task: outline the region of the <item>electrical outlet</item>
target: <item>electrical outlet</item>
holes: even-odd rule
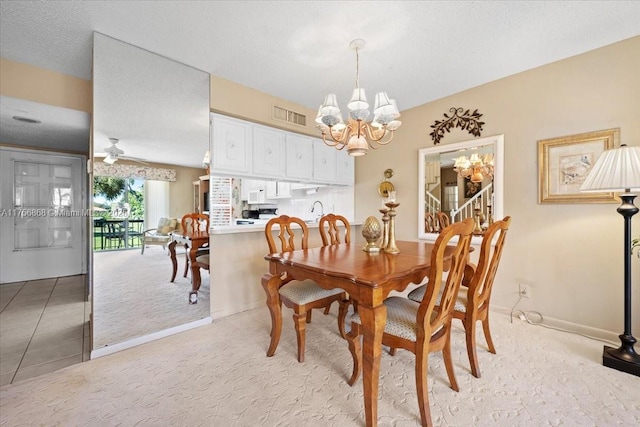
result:
[[[519,293],[521,297],[526,298],[531,298],[531,290],[529,286],[525,284],[519,284]]]

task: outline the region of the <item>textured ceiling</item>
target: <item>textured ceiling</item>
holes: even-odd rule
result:
[[[355,54],[348,46],[354,38],[364,38],[367,44],[360,54],[360,85],[366,89],[371,102],[375,92],[383,90],[396,100],[401,111],[481,84],[600,47],[640,34],[640,2],[636,1],[402,1],[352,2],[310,1],[126,1],[46,2],[2,1],[0,5],[0,56],[91,80],[92,32],[96,31],[213,74],[314,109],[322,102],[325,94],[335,92],[343,108],[355,84]]]

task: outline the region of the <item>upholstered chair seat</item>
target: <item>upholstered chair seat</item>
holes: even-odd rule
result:
[[[283,286],[279,290],[280,295],[283,296],[292,302],[299,305],[310,303],[320,299],[342,294],[344,292],[341,288],[331,289],[324,289],[320,287],[313,281],[309,280],[304,280],[306,281],[293,282]]]

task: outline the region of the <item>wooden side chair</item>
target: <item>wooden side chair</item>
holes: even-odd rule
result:
[[[319,223],[319,228],[323,245],[324,246],[346,243],[349,244],[350,242],[351,229],[349,221],[344,216],[332,214],[327,214],[320,218]],[[344,229],[344,235],[341,239],[340,224]]]
[[[344,216],[332,214],[327,214],[320,218],[319,223],[319,228],[323,246],[335,245],[338,244],[350,244],[351,227],[349,222]],[[344,304],[340,304],[338,318],[340,334],[344,338],[346,338],[345,325],[348,306],[351,302],[347,295]],[[330,307],[329,305],[325,310],[324,315],[328,314]],[[341,238],[341,225],[344,229],[344,231]],[[354,311],[356,308],[354,305]]]
[[[205,214],[195,213],[184,214],[181,220],[181,225],[183,232],[188,233],[196,231],[208,231],[209,227],[209,216]],[[207,255],[209,254],[208,243],[197,250],[198,256]],[[187,277],[190,261],[188,251],[185,254],[185,268],[183,277]]]
[[[489,307],[492,288],[500,260],[506,235],[512,218],[508,216],[490,225],[484,233],[477,266],[468,263],[467,274],[471,273],[470,281],[465,280],[463,284],[469,287],[462,286],[458,293],[454,308],[454,317],[461,320],[465,329],[467,351],[472,373],[475,377],[480,378],[480,373],[476,350],[476,325],[478,321],[482,322],[482,327],[489,351],[494,354],[496,353],[495,347],[491,337],[489,325]],[[418,287],[407,296],[414,301],[421,301],[429,284]],[[440,299],[436,299],[436,305],[440,305]]]
[[[387,320],[381,343],[391,347],[394,353],[396,348],[403,348],[415,354],[415,377],[422,426],[432,426],[428,397],[427,372],[429,352],[442,351],[448,377],[452,389],[458,392],[458,385],[455,376],[450,348],[450,336],[454,302],[463,277],[471,239],[471,234],[474,227],[473,219],[469,219],[455,223],[442,231],[435,242],[431,257],[431,267],[428,278],[429,282],[435,284],[428,287],[425,297],[420,303],[401,297],[389,297],[384,302],[387,312]],[[354,370],[348,384],[353,385],[359,376],[362,362],[359,336],[361,332],[361,323],[358,313],[352,316],[352,327],[347,339],[354,362]],[[451,258],[449,272],[445,281],[443,279],[445,264],[444,256],[447,245],[455,237],[459,237]],[[442,296],[440,307],[436,308],[436,298],[441,292]]]
[[[444,212],[440,211],[436,213],[436,216],[438,224],[438,230],[436,231],[440,232],[451,224],[450,219],[448,215]]]
[[[434,233],[438,232],[437,226],[436,223],[436,219],[434,216],[431,212],[425,212],[425,232],[428,233]]]
[[[336,301],[341,305],[345,305],[346,295],[342,289],[332,289],[328,290],[321,287],[315,282],[311,280],[297,281],[290,278],[285,278],[279,292],[281,302],[294,311],[293,318],[296,331],[298,354],[298,361],[303,363],[305,350],[305,324],[310,322],[312,309],[331,307],[332,303]],[[269,253],[289,252],[295,250],[298,243],[297,249],[307,249],[309,236],[307,224],[299,218],[282,215],[269,221],[265,227],[265,232]],[[269,357],[274,355],[277,348],[277,344],[270,347],[267,353]],[[272,324],[272,335],[278,325]],[[277,230],[278,245],[273,234]],[[341,308],[345,313],[347,308]],[[344,329],[341,333],[344,337]],[[293,226],[297,225],[299,230]]]

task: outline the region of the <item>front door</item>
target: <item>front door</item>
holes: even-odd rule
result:
[[[85,203],[85,177],[84,157],[78,156],[0,147],[0,234],[0,283],[5,283],[86,273],[86,232],[88,218],[91,214]]]

